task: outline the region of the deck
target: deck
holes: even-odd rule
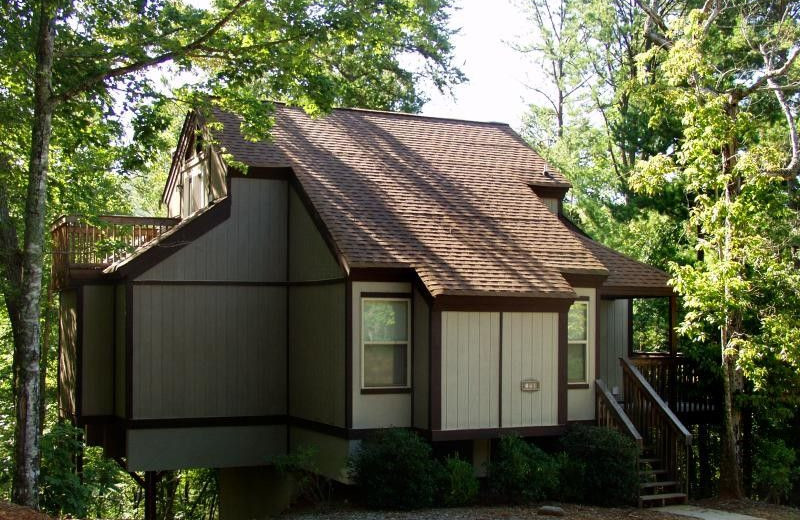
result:
[[[82,283],[100,278],[104,269],[127,256],[179,223],[181,219],[173,218],[142,217],[115,215],[107,215],[90,218],[72,215],[62,217],[56,220],[51,229],[53,246],[52,277],[54,289],[63,290],[77,283]]]

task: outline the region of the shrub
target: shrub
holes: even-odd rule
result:
[[[277,456],[271,459],[277,471],[283,475],[291,476],[293,480],[295,497],[301,498],[314,505],[322,505],[330,501],[331,489],[331,481],[321,474],[315,461],[318,451],[316,447],[308,446],[300,446],[289,454]]]
[[[81,454],[83,446],[80,437],[80,430],[66,423],[56,423],[42,438],[41,443],[42,459],[40,480],[41,484],[41,492],[40,505],[43,510],[55,515],[67,514],[81,518],[86,515],[90,496],[89,488],[82,482],[75,470],[75,460]]]
[[[440,491],[442,495],[442,501],[447,507],[452,507],[468,505],[474,502],[478,494],[479,488],[479,484],[477,479],[474,475],[474,470],[472,464],[461,459],[456,456],[452,458],[448,456],[445,460],[444,467],[444,476],[443,481],[440,486]]]
[[[558,465],[556,459],[546,454],[540,449],[517,436],[512,435],[500,438],[496,453],[488,468],[488,479],[489,491],[495,498],[504,502],[519,503],[525,503],[543,500],[553,495],[558,486]]]
[[[433,459],[431,446],[412,431],[401,429],[384,430],[363,441],[348,462],[349,475],[362,494],[365,502],[369,507],[387,509],[409,509],[432,506],[436,494],[437,483],[442,479],[442,465]]]
[[[637,462],[638,449],[633,441],[612,429],[589,426],[576,426],[569,431],[562,440],[564,455],[561,468],[562,490],[562,499],[596,505],[607,506],[636,503],[639,485]]]
[[[773,503],[779,503],[787,498],[792,489],[794,480],[798,478],[800,472],[795,468],[796,454],[794,449],[787,447],[783,440],[779,439],[774,440],[762,439],[757,444],[755,452],[755,459],[753,479],[759,497]]]

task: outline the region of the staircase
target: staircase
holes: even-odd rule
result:
[[[613,428],[630,437],[639,448],[638,468],[640,477],[639,507],[659,506],[688,502],[688,469],[691,453],[692,436],[665,403],[635,366],[625,359],[621,359],[623,378],[623,398],[618,402],[601,379],[596,381],[596,414],[598,425]]]

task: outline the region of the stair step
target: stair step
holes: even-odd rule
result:
[[[651,482],[645,482],[640,484],[640,488],[644,489],[647,488],[661,488],[670,487],[678,485],[678,481],[655,481]]]
[[[640,458],[639,461],[641,463],[648,463],[661,462],[661,459],[657,458]]]
[[[660,502],[663,506],[668,501],[680,500],[685,503],[687,502],[687,495],[684,493],[665,493],[661,494],[643,495],[639,497],[639,502],[641,506],[645,503]]]
[[[643,470],[639,471],[640,476],[658,475],[662,475],[667,473],[667,469],[649,469],[647,470]]]

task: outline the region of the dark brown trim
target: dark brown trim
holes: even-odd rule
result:
[[[348,433],[349,429],[338,426],[328,424],[297,417],[290,416],[288,418],[288,426],[302,428],[313,431],[341,438],[348,438]]]
[[[416,277],[416,272],[411,268],[381,267],[354,267],[350,269],[349,276],[354,281],[394,282],[413,282]]]
[[[353,420],[353,331],[353,304],[352,297],[353,293],[352,280],[348,278],[345,284],[345,389],[345,428],[352,428]]]
[[[408,337],[410,351],[409,356],[408,378],[409,378],[408,384],[410,388],[410,413],[409,424],[414,428],[415,394],[415,379],[414,375],[415,371],[415,351],[416,347],[415,334],[415,300],[414,293],[415,289],[412,283],[410,298],[410,309],[409,324],[410,322],[409,339]]]
[[[346,279],[344,277],[336,278],[296,281],[250,281],[232,280],[228,281],[224,280],[140,280],[132,281],[133,285],[168,286],[232,286],[282,287],[332,285],[344,283]]]
[[[673,288],[667,287],[623,287],[603,286],[604,299],[640,298],[656,298],[669,296],[674,294]]]
[[[84,287],[79,285],[76,289],[76,328],[75,351],[75,408],[74,412],[78,422],[82,421],[83,409],[83,340],[84,302]]]
[[[432,302],[428,302],[428,354],[427,373],[428,379],[427,394],[427,418],[426,429],[430,430],[432,426],[432,376],[433,371],[432,368],[432,361],[433,357],[432,350],[433,336],[432,332],[433,314],[433,309]]]
[[[112,415],[116,413],[117,407],[117,341],[117,315],[118,311],[117,300],[117,287],[115,284],[112,288],[112,339],[111,343],[112,347],[112,372],[111,376],[112,382],[111,390],[112,404]]]
[[[540,298],[497,296],[463,296],[441,295],[434,298],[434,308],[439,311],[471,311],[508,312],[561,312],[568,309],[576,297],[564,298]]]
[[[231,197],[229,189],[229,195],[219,200],[189,220],[185,221],[178,225],[166,235],[162,236],[153,246],[134,257],[126,264],[120,267],[112,276],[116,279],[123,277],[129,279],[135,278],[164,260],[204,234],[229,218],[231,210]]]
[[[285,414],[291,417],[291,388],[292,384],[291,371],[291,318],[290,314],[291,304],[291,287],[286,287],[285,292],[285,341],[286,339],[285,351]],[[291,218],[292,214],[291,209],[291,191],[287,181],[286,190],[286,205],[285,250],[286,254],[285,261],[285,280],[292,282],[291,269]],[[288,426],[286,432],[286,453],[291,453],[291,436]]]
[[[590,387],[589,383],[568,383],[568,388],[569,390],[578,389],[589,389]]]
[[[132,401],[133,387],[133,308],[133,285],[129,282],[125,284],[125,295],[126,299],[125,308],[125,394],[125,417],[132,420],[132,416],[133,405]]]
[[[281,180],[288,181],[292,174],[292,169],[289,167],[261,167],[247,166],[247,173],[243,173],[240,171],[235,169],[231,169],[229,174],[232,178],[270,180]]]
[[[360,393],[364,395],[391,394],[408,394],[412,393],[412,387],[404,387],[402,388],[361,388]],[[413,373],[413,366],[412,371]]]
[[[555,436],[563,434],[566,430],[566,426],[562,425],[554,426],[515,427],[503,428],[469,429],[457,430],[431,430],[430,435],[433,442],[443,441],[486,439],[498,438],[505,435],[514,434],[524,437]]]
[[[605,281],[608,277],[608,275],[589,274],[569,273],[562,273],[562,276],[566,279],[568,283],[575,288],[577,287],[596,288],[602,286]]]
[[[566,424],[567,420],[568,404],[567,372],[568,356],[568,311],[561,311],[558,316],[558,329],[559,333],[558,344],[558,397],[558,423],[562,425]]]
[[[436,309],[432,306],[430,325],[431,338],[429,343],[430,357],[429,369],[431,373],[431,383],[429,388],[430,404],[430,414],[429,429],[434,430],[441,430],[441,365],[442,361],[441,342],[441,320],[442,316],[441,311]]]
[[[184,145],[186,141],[188,133],[188,128],[193,125],[196,119],[196,112],[192,109],[186,115],[172,159],[168,175],[161,197],[161,202],[167,205],[168,201],[167,194],[169,193],[171,198],[176,182],[176,175],[179,171],[179,165],[183,163],[185,151]]]
[[[361,292],[360,295],[361,298],[385,298],[404,299],[413,300],[413,293],[403,292]]]
[[[570,187],[558,186],[545,186],[529,185],[535,194],[542,198],[554,198],[560,201],[564,198]]]
[[[576,302],[580,301],[583,302],[589,302],[591,299],[591,297],[587,296],[577,296],[575,299]]]
[[[570,426],[574,425],[578,425],[593,426],[597,425],[597,420],[595,419],[589,419],[587,420],[574,420],[568,421],[567,425]]]
[[[126,428],[132,429],[188,428],[207,427],[255,426],[266,425],[283,425],[287,423],[287,415],[266,415],[260,416],[218,417],[180,418],[148,419],[141,419],[124,421]]]

